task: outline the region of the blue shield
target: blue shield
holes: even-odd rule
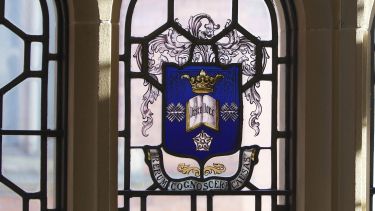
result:
[[[192,158],[203,164],[209,159],[215,156],[226,155],[236,152],[241,147],[243,117],[242,110],[241,84],[242,82],[241,68],[240,64],[233,64],[225,66],[209,64],[195,64],[182,67],[168,63],[163,66],[164,71],[163,78],[164,91],[163,96],[163,147],[165,151],[175,156]]]

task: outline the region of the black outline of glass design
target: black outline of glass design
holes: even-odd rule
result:
[[[191,211],[197,211],[197,196],[202,195],[207,196],[207,211],[213,211],[213,195],[248,195],[255,196],[255,211],[261,211],[262,196],[271,196],[272,202],[272,211],[291,210],[295,210],[296,170],[295,172],[296,160],[296,131],[291,129],[296,128],[296,102],[297,93],[296,84],[297,73],[296,69],[297,61],[296,55],[297,45],[296,27],[297,25],[295,9],[293,0],[285,1],[280,1],[285,17],[286,41],[286,51],[287,53],[285,57],[278,57],[278,32],[277,17],[274,5],[275,3],[271,0],[264,0],[268,8],[270,14],[272,26],[272,41],[261,41],[249,32],[238,23],[238,0],[232,0],[232,23],[212,38],[208,40],[196,38],[174,21],[174,0],[168,0],[168,18],[167,22],[145,37],[135,37],[131,36],[131,23],[134,10],[137,0],[131,0],[127,10],[125,24],[125,54],[119,55],[119,61],[124,62],[125,66],[124,82],[125,86],[125,130],[119,132],[119,138],[124,138],[124,190],[119,190],[118,195],[124,197],[124,207],[119,208],[120,211],[130,211],[129,201],[133,197],[140,197],[140,206],[142,211],[146,211],[147,207],[147,196],[158,195],[186,195],[191,197]],[[193,46],[200,45],[208,45],[213,46],[213,50],[216,56],[215,63],[209,63],[221,66],[218,57],[218,49],[215,44],[219,40],[231,31],[236,30],[254,43],[258,50],[256,50],[256,68],[258,73],[261,67],[261,60],[262,54],[260,49],[264,47],[272,48],[272,74],[257,74],[248,82],[242,87],[242,91],[248,89],[253,84],[258,81],[270,81],[273,83],[272,88],[272,93],[277,93],[277,70],[279,65],[286,65],[286,95],[285,100],[286,106],[285,110],[286,122],[286,126],[285,131],[277,131],[277,94],[273,94],[272,99],[273,103],[272,108],[272,132],[271,137],[272,143],[270,147],[264,149],[271,149],[271,170],[272,174],[271,189],[259,189],[250,183],[249,187],[250,191],[212,191],[208,192],[200,191],[169,191],[155,190],[157,186],[155,184],[143,191],[135,191],[130,189],[130,150],[133,148],[141,149],[144,147],[131,147],[130,143],[131,131],[130,132],[131,121],[130,114],[131,110],[130,83],[131,79],[144,79],[163,93],[163,86],[149,75],[147,71],[148,63],[148,55],[147,51],[142,51],[142,65],[141,72],[131,72],[130,68],[131,54],[131,44],[141,44],[143,49],[148,49],[149,42],[157,36],[171,27],[193,43],[190,51],[195,51]],[[281,138],[285,139],[285,164],[286,190],[277,190],[277,139]],[[285,196],[286,200],[286,205],[277,205],[277,196]]]
[[[47,0],[39,0],[41,8],[43,25],[43,30],[41,35],[29,35],[4,17],[5,11],[5,0],[0,0],[0,24],[5,27],[23,40],[24,46],[24,59],[23,72],[9,83],[0,88],[0,172],[2,170],[2,137],[7,135],[12,136],[39,136],[41,139],[41,166],[40,191],[32,193],[26,192],[0,173],[0,182],[13,191],[22,198],[22,203],[23,211],[29,211],[29,200],[40,200],[40,210],[66,210],[66,182],[67,144],[66,138],[67,130],[67,81],[68,76],[67,69],[67,41],[68,29],[67,24],[68,18],[66,1],[62,0],[52,0],[56,9],[57,31],[57,53],[49,53],[50,26],[49,21],[49,9],[47,5]],[[41,130],[2,130],[3,110],[3,98],[6,93],[14,88],[28,78],[36,78],[41,79]],[[47,143],[48,138],[56,138],[56,190],[55,194],[56,200],[55,209],[47,209]],[[56,123],[56,130],[48,129],[47,121],[48,91],[48,68],[50,60],[56,62],[57,66]],[[42,71],[30,71],[31,42],[37,42],[42,43]]]

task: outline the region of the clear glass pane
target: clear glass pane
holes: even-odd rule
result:
[[[41,71],[42,69],[42,60],[43,44],[39,42],[32,42],[31,45],[30,63],[30,69],[33,70],[37,70]]]
[[[140,208],[141,203],[141,199],[138,197],[134,198],[131,198],[130,201],[130,211],[141,211],[141,206]]]
[[[23,69],[24,57],[24,45],[23,40],[16,35],[8,29],[1,25],[0,26],[0,40],[2,40],[2,44],[0,46],[0,69],[1,67],[0,76],[0,89],[11,81],[11,80],[15,78],[22,73]]]
[[[134,190],[145,190],[153,184],[153,182],[150,175],[149,170],[145,162],[143,150],[136,149],[132,149],[131,152],[131,179],[130,177],[131,185],[131,189]]]
[[[271,196],[262,196],[262,211],[271,211],[272,209],[272,201]]]
[[[118,206],[118,208],[123,208],[124,206],[124,196],[120,195],[119,194],[117,202]]]
[[[283,139],[278,139],[277,142],[277,185],[277,189],[280,190],[285,190],[286,186],[285,185],[286,175],[285,157],[286,159],[285,150],[285,141],[287,140]],[[283,196],[278,196],[277,199],[278,204],[285,204],[285,197]]]
[[[124,138],[119,138],[118,141],[118,190],[124,190],[124,157],[125,155],[124,150],[124,146],[125,142]]]
[[[36,136],[3,136],[2,149],[2,169],[3,175],[18,186],[24,190],[28,192],[36,192],[40,190],[40,175],[41,163],[40,159],[41,151],[41,142],[40,137]]]
[[[57,117],[57,79],[58,81],[57,71],[58,65],[57,67],[57,62],[53,61],[51,61],[50,63],[49,61],[48,72],[48,121],[48,128],[54,130],[56,129]]]
[[[286,27],[284,11],[283,9],[280,1],[274,1],[276,13],[278,18],[277,17],[278,29],[279,46],[278,51],[279,49],[279,57],[285,57],[286,55]]]
[[[141,37],[146,36],[167,22],[167,0],[138,0],[134,10],[132,21],[132,35],[136,37]]]
[[[4,95],[3,120],[3,129],[10,130],[40,130],[41,124],[41,80],[36,78],[28,78],[19,84]]]
[[[22,198],[10,189],[0,182],[0,210],[9,211],[21,211],[22,209]]]
[[[119,39],[119,54],[121,55],[125,54],[124,53],[125,40],[124,42],[125,35],[125,24],[126,16],[128,8],[130,1],[131,0],[123,0],[121,4],[120,18],[119,23],[120,21]]]
[[[264,0],[239,0],[239,24],[255,36],[260,38],[262,40],[272,40],[272,28],[270,14],[267,6]]]
[[[255,197],[253,196],[214,196],[213,199],[213,210],[216,211],[227,211],[231,210],[236,211],[251,211],[255,210]]]
[[[205,196],[197,196],[197,210],[200,211],[207,211],[207,197]]]
[[[29,210],[32,211],[40,211],[41,209],[41,204],[40,200],[30,200],[29,203]]]
[[[278,105],[278,114],[277,118],[278,122],[277,125],[277,129],[280,131],[285,131],[286,127],[286,118],[285,114],[286,110],[286,101],[285,103],[286,95],[286,69],[285,65],[279,65],[278,68],[278,95],[277,99]]]
[[[49,52],[52,53],[57,53],[57,49],[58,31],[58,27],[57,10],[55,2],[55,0],[46,0],[48,8],[49,16],[49,31],[50,35],[49,40]]]
[[[270,189],[271,187],[271,150],[261,150],[259,154],[259,162],[254,168],[253,174],[251,179],[250,182],[257,187],[261,189]]]
[[[56,208],[56,185],[57,168],[56,170],[57,164],[57,157],[56,152],[57,148],[56,143],[56,138],[48,138],[47,141],[47,207],[48,209],[52,209]]]
[[[43,33],[43,29],[42,12],[40,4],[38,0],[5,0],[5,18],[6,18],[23,31],[28,34],[33,35],[40,35]]]
[[[167,210],[190,211],[190,196],[148,196],[147,199],[147,210],[150,211],[165,211]]]
[[[119,64],[119,78],[118,103],[118,130],[121,131],[125,129],[125,83],[124,76],[125,78],[124,64],[125,63],[121,62]]]

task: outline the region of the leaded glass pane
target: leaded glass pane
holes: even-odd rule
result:
[[[0,0],[0,39],[2,43],[0,47],[0,210],[14,211],[27,210],[33,211],[50,210],[60,210],[64,207],[65,191],[65,135],[66,83],[66,59],[65,34],[64,29],[65,19],[62,15],[65,8],[65,0]]]

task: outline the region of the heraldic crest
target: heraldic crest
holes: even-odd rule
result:
[[[262,111],[256,83],[244,89],[244,82],[249,81],[256,74],[255,61],[255,45],[242,37],[235,31],[231,32],[227,35],[229,43],[218,43],[215,49],[210,46],[197,46],[188,41],[184,42],[176,38],[180,36],[174,29],[170,29],[167,34],[162,34],[149,43],[148,55],[149,73],[154,80],[161,81],[162,87],[158,89],[150,83],[145,82],[145,86],[149,87],[143,98],[143,102],[141,110],[144,120],[142,130],[143,136],[147,136],[147,130],[152,127],[153,121],[152,113],[148,107],[158,99],[159,89],[163,90],[162,101],[162,143],[158,146],[144,146],[145,161],[148,166],[155,187],[161,190],[184,191],[216,191],[239,190],[249,185],[254,167],[258,162],[259,145],[242,146],[243,123],[244,124],[243,99],[247,99],[250,103],[255,105],[256,109],[251,114],[248,124],[255,132],[256,137],[260,132],[258,119]],[[187,30],[199,39],[211,39],[214,35],[214,31],[220,27],[207,14],[200,14],[191,17]],[[163,155],[193,160],[196,165],[181,162],[173,168],[180,174],[177,178],[166,170]],[[226,164],[220,161],[220,158],[234,155],[238,157],[237,168],[232,174],[228,174],[228,168],[233,168],[232,164]],[[143,57],[141,44],[134,56],[141,67]],[[261,52],[263,65],[258,66],[263,69],[268,57],[264,48]],[[202,20],[208,20],[209,24],[201,25]]]

